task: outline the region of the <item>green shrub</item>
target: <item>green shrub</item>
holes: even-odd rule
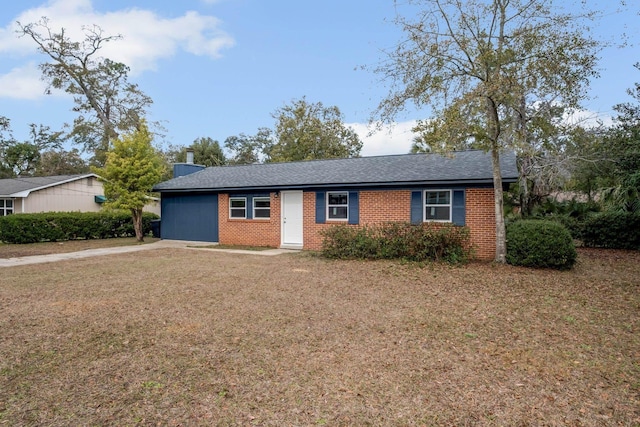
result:
[[[52,212],[28,214],[17,214],[0,217],[0,241],[7,243],[34,243],[44,241],[61,241],[79,239],[98,239],[134,236],[135,234],[131,214],[127,211],[103,211],[82,213],[78,212]],[[151,230],[151,220],[159,218],[156,214],[144,212],[143,217],[143,234],[149,234]]]
[[[582,229],[581,238],[584,246],[591,247],[597,247],[621,249],[640,249],[640,213],[634,212],[602,212],[589,217],[584,223]]]
[[[523,220],[509,224],[506,231],[507,249],[507,254],[506,258],[508,263],[514,265],[539,268],[570,269],[575,263],[577,254],[572,237],[568,230],[558,222],[544,220]]]
[[[337,225],[321,231],[323,238],[322,254],[328,258],[351,259],[403,259],[413,261],[423,261],[427,260],[453,262],[465,262],[470,256],[469,232],[467,228],[448,224],[433,224],[427,223],[419,225],[395,222],[371,226],[359,226]]]

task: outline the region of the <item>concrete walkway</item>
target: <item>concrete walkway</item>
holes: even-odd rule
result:
[[[228,249],[215,249],[210,242],[181,241],[175,240],[159,240],[161,241],[142,245],[111,247],[107,248],[91,249],[75,252],[52,254],[0,259],[0,267],[10,267],[24,265],[54,262],[59,261],[79,259],[96,256],[134,252],[146,250],[168,248],[178,248],[196,250],[204,250],[242,254],[269,256],[273,256],[288,253],[293,253],[299,251],[284,249],[250,250]]]

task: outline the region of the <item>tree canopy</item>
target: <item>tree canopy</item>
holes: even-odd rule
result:
[[[93,167],[92,170],[104,180],[104,189],[107,200],[104,206],[120,209],[126,209],[131,211],[137,241],[143,241],[142,226],[142,214],[144,206],[148,203],[153,186],[161,181],[164,171],[164,161],[152,144],[152,135],[143,119],[138,129],[128,133],[124,133],[118,138],[113,140],[113,148],[106,153],[106,161],[104,167]]]
[[[199,137],[188,147],[180,147],[177,151],[175,157],[175,161],[179,163],[184,163],[187,159],[187,150],[189,149],[193,151],[194,157],[193,162],[197,164],[209,167],[212,166],[220,166],[226,164],[227,160],[223,150],[219,142],[209,137]]]
[[[20,35],[30,37],[36,44],[39,51],[49,57],[50,61],[41,64],[42,77],[48,84],[48,90],[62,90],[73,96],[75,106],[72,110],[80,114],[74,121],[70,136],[87,151],[93,153],[92,163],[102,166],[111,139],[117,138],[120,132],[127,132],[135,129],[153,101],[140,90],[136,84],[128,82],[129,68],[124,64],[99,57],[100,49],[107,43],[121,39],[121,36],[107,36],[99,26],[84,27],[84,39],[80,41],[71,40],[63,27],[58,33],[52,29],[47,18],[42,18],[39,22],[24,24],[18,23]]]
[[[507,149],[526,150],[534,117],[547,114],[549,108],[559,105],[569,109],[576,108],[585,96],[590,78],[597,75],[595,70],[598,42],[590,38],[588,29],[582,24],[593,16],[588,13],[565,13],[550,0],[410,0],[397,5],[401,11],[404,4],[409,8],[408,18],[401,15],[395,20],[407,35],[376,69],[392,85],[389,94],[380,103],[373,115],[377,121],[390,122],[411,102],[419,108],[429,107],[434,116],[420,121],[414,130],[419,134],[419,140],[433,151],[448,151],[476,146],[492,153],[496,226],[496,261],[505,262],[506,249],[503,210],[503,194],[499,163],[501,151]]]
[[[229,163],[234,164],[244,164],[264,162],[282,162],[353,157],[358,156],[362,147],[362,142],[355,131],[344,124],[343,116],[337,106],[325,107],[321,102],[309,103],[304,97],[274,111],[272,117],[276,120],[274,129],[263,127],[254,135],[241,134],[237,136],[228,137],[225,141],[225,147],[230,153]]]
[[[40,160],[35,172],[36,176],[71,175],[74,174],[83,174],[89,172],[90,168],[87,162],[82,158],[78,149],[74,149],[68,150],[50,150],[42,152],[40,156]]]
[[[42,163],[42,153],[46,150],[61,149],[63,132],[57,132],[51,131],[49,127],[41,125],[30,124],[29,140],[19,141],[14,138],[10,126],[10,121],[5,117],[0,117],[0,177],[9,178],[13,177],[38,175],[39,168]]]
[[[264,127],[259,129],[255,135],[249,135],[242,133],[236,136],[231,136],[226,139],[224,145],[225,149],[230,153],[228,160],[229,164],[250,164],[259,163],[264,160],[266,153],[273,144],[272,133],[271,129]]]
[[[325,107],[321,102],[310,103],[303,98],[277,110],[274,114],[276,125],[274,133],[275,143],[268,148],[267,154],[269,162],[280,162],[353,157],[358,156],[362,147],[362,143],[355,131],[344,124],[343,116],[337,106]]]
[[[627,93],[636,101],[618,104],[613,108],[617,113],[614,126],[606,139],[606,143],[603,147],[612,161],[611,174],[614,180],[614,184],[607,192],[607,201],[618,210],[640,212],[640,83],[635,83],[633,88],[628,89]],[[640,63],[636,63],[635,67],[640,70]]]

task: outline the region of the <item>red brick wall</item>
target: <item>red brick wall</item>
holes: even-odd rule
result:
[[[490,260],[495,258],[495,252],[496,248],[495,241],[496,236],[495,219],[494,192],[493,188],[481,189],[472,189],[466,189],[466,224],[469,228],[471,237],[471,241],[476,251],[475,258],[486,260]]]
[[[359,191],[359,225],[368,225],[385,222],[394,221],[410,221],[410,203],[411,191],[405,190],[391,190],[387,191]],[[348,221],[328,221],[324,224],[316,224],[315,215],[315,192],[305,192],[303,201],[304,207],[304,249],[317,250],[321,249],[322,241],[322,237],[318,232],[322,230],[337,224],[346,224]]]
[[[281,242],[280,233],[280,198],[275,198],[275,193],[270,193],[271,208],[270,219],[229,219],[229,194],[219,194],[219,244],[260,246],[279,247]],[[250,209],[253,207],[249,206],[246,208]]]
[[[278,247],[281,241],[280,232],[281,228],[280,217],[280,198],[271,193],[271,220],[236,220],[228,218],[228,194],[219,194],[220,244],[257,245]],[[472,245],[475,247],[477,259],[493,259],[495,255],[495,229],[493,195],[493,189],[466,189],[466,224],[470,229]],[[391,221],[410,222],[410,212],[411,190],[390,190],[388,191],[359,191],[359,225],[367,225]],[[315,215],[316,195],[315,191],[304,191],[303,196],[303,230],[304,249],[317,250],[321,248],[322,238],[319,233],[323,229],[342,222],[333,221],[322,224],[316,224]]]

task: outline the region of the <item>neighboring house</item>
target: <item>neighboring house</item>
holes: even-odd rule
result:
[[[99,211],[105,200],[103,187],[96,174],[88,173],[89,174],[52,176],[46,177],[24,177],[8,179],[0,179],[0,216],[22,213],[55,212],[92,212]],[[145,207],[145,211],[160,213],[158,199],[150,199],[150,203]]]
[[[251,245],[306,249],[320,249],[322,242],[321,230],[336,224],[366,225],[394,221],[418,223],[427,222],[447,222],[468,226],[478,259],[492,259],[495,255],[495,214],[491,154],[473,150],[446,156],[431,154],[417,154],[235,166],[205,167],[191,164],[174,165],[175,178],[155,186],[153,190],[161,193],[161,238],[167,239],[206,241],[224,244]],[[518,174],[515,153],[502,153],[501,170],[504,186],[517,181]]]

